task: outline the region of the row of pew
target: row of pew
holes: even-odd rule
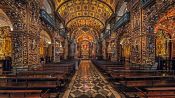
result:
[[[122,65],[115,62],[104,61],[100,60],[92,60],[93,64],[97,66],[97,67],[106,78],[123,97],[128,98],[175,98],[175,73],[174,71],[166,70],[158,70],[154,69],[154,70],[146,68],[138,69],[138,67],[134,68],[133,66],[126,65]]]
[[[28,69],[28,70],[20,68],[20,70],[13,72],[8,73],[10,74],[1,74],[0,77],[0,98],[59,98],[60,94],[64,92],[68,85],[75,72],[75,67],[78,61],[79,60],[72,60],[70,61],[63,61],[59,63],[46,64],[39,67],[40,68],[32,69]]]

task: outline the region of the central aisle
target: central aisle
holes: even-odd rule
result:
[[[106,82],[104,78],[89,60],[82,60],[80,64],[79,69],[73,78],[68,89],[65,93],[63,97],[64,98],[120,98],[119,94],[113,90],[111,86]]]

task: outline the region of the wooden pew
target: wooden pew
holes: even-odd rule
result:
[[[25,90],[0,90],[0,94],[8,94],[8,98],[13,98],[12,94],[19,95],[19,94],[23,94],[23,97],[26,98],[27,96],[27,94],[38,94],[37,98],[38,96],[38,98],[41,97],[42,90],[27,90],[23,89]]]
[[[117,63],[115,62],[104,61],[92,60],[93,64],[97,66],[97,67],[101,72],[105,74],[109,74],[111,71],[116,70],[124,70],[125,68],[125,66]]]
[[[169,83],[171,83],[167,81],[175,80],[175,76],[170,74],[162,74],[161,72],[159,73],[151,71],[150,72],[146,71],[121,71],[122,72],[118,71],[120,72],[111,73],[111,77],[109,77],[109,80],[112,82],[119,82],[125,85],[130,86],[138,86],[136,85],[141,86],[148,86],[148,84],[150,84],[149,86],[157,85],[156,84],[155,82],[157,81],[166,80],[168,84]]]
[[[60,70],[68,73],[72,73],[74,70],[74,66],[75,68],[74,63],[69,63],[71,64],[48,64],[44,66],[43,65],[43,70],[49,70],[54,71],[52,70],[56,71],[54,70]]]
[[[123,71],[116,70],[118,71],[114,71],[111,73],[111,77],[109,79],[114,85],[115,87],[116,85],[115,81],[116,82],[117,82],[122,85],[126,86],[128,88],[133,88],[137,87],[142,88],[146,88],[151,87],[149,88],[162,87],[175,87],[175,83],[172,81],[175,81],[175,74],[174,76],[173,72],[167,71],[154,71],[150,70],[152,71],[139,70],[133,71],[135,70],[121,70]],[[137,93],[135,94],[140,95],[140,93],[141,93],[143,98],[158,98],[163,98],[161,97],[157,95],[154,95],[154,97],[149,96],[145,97],[147,95],[146,93],[144,94],[143,93],[142,91],[138,92],[135,91],[131,92],[133,90],[129,91],[123,90],[125,92],[130,94]],[[174,98],[174,95],[168,95],[168,97],[162,97],[165,98]],[[145,96],[143,97],[143,95]]]
[[[111,62],[105,61],[92,60],[93,64],[95,64],[104,74],[104,72],[109,74],[108,79],[113,84],[116,89],[116,90],[121,89],[121,92],[128,98],[133,97],[131,98],[136,98],[138,94],[139,95],[142,96],[141,98],[175,98],[174,94],[175,94],[173,90],[168,88],[169,87],[173,87],[174,90],[175,85],[174,80],[175,82],[175,76],[174,72],[168,71],[166,71],[156,70],[156,67],[151,65],[147,66],[140,66],[142,65],[136,66],[126,66],[118,64],[112,64]],[[156,91],[159,90],[160,90],[161,87],[161,92],[163,92],[164,91],[166,92],[170,91],[172,93],[170,94],[165,94],[167,93],[162,94],[163,96],[151,94],[154,92],[159,92],[160,94],[160,91]],[[139,88],[145,88],[148,90],[144,91]],[[148,94],[144,92],[149,92],[148,96],[146,95]],[[147,89],[148,88],[155,88],[153,89]],[[164,89],[167,88],[169,89]],[[131,97],[130,95],[131,93]],[[141,97],[137,97],[139,98]],[[160,89],[157,89],[158,88]]]
[[[65,70],[58,70],[56,71],[26,71],[17,73],[16,77],[17,75],[18,77],[23,76],[27,76],[31,77],[31,76],[35,77],[40,76],[38,77],[43,76],[43,77],[46,76],[63,76],[67,73],[63,71]]]
[[[143,90],[146,94],[147,95],[146,98],[175,98],[175,87],[150,87],[148,88],[144,88],[144,90]]]
[[[1,90],[5,89],[7,90],[12,89],[16,90],[17,89],[32,89],[30,90],[35,89],[39,90],[48,89],[53,89],[57,88],[60,84],[60,83],[57,78],[58,77],[47,77],[43,78],[42,76],[42,78],[38,77],[0,77],[0,81],[1,80],[7,81],[5,82],[0,84],[0,88]]]
[[[120,83],[129,87],[144,87],[142,88],[147,87],[170,87],[175,86],[175,83],[168,80],[139,80],[141,81],[134,80],[136,81],[132,80],[134,81],[119,81]]]
[[[63,67],[63,69],[60,68],[61,67],[57,65],[55,66],[59,68],[52,68],[54,69],[52,70],[38,71],[28,71],[20,72],[16,75],[18,76],[22,77],[20,76],[36,77],[41,77],[39,76],[43,77],[47,76],[48,78],[48,76],[57,77],[59,81],[59,86],[62,85],[66,85],[66,83],[69,79],[70,82],[71,75],[68,76],[69,71],[68,70],[64,70],[65,67],[67,67],[67,65],[62,65]],[[52,67],[51,65],[50,67]]]
[[[0,90],[13,90],[17,92],[17,90],[39,90],[56,89],[61,86],[60,80],[67,79],[68,77],[67,73],[68,74],[70,73],[74,74],[72,72],[74,69],[74,61],[71,61],[71,63],[64,63],[48,65],[43,66],[43,69],[45,70],[34,70],[26,69],[28,70],[23,70],[23,68],[17,71],[17,73],[13,75],[8,75],[8,74],[0,76],[0,80],[7,81],[3,83],[1,84],[0,85]],[[69,77],[71,77],[70,74]]]
[[[125,77],[129,76],[133,77],[131,76],[168,76],[166,75],[171,76],[169,75],[173,76],[175,74],[172,72],[163,71],[161,70],[153,71],[149,70],[151,71],[145,70],[114,70],[110,73],[112,78],[119,77],[119,76],[123,77],[127,76]]]

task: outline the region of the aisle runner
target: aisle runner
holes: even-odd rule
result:
[[[70,89],[66,91],[66,94],[62,97],[65,98],[120,98],[119,94],[113,90],[111,86],[106,82],[102,76],[92,64],[89,60],[82,60],[80,64],[80,66],[78,71],[72,81],[72,85],[70,85]]]

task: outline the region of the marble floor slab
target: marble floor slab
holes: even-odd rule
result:
[[[80,64],[79,68],[72,80],[67,91],[65,93],[63,97],[64,98],[120,98],[120,95],[114,90],[113,89],[107,81],[106,82],[104,78],[101,74],[89,60],[82,60]]]

